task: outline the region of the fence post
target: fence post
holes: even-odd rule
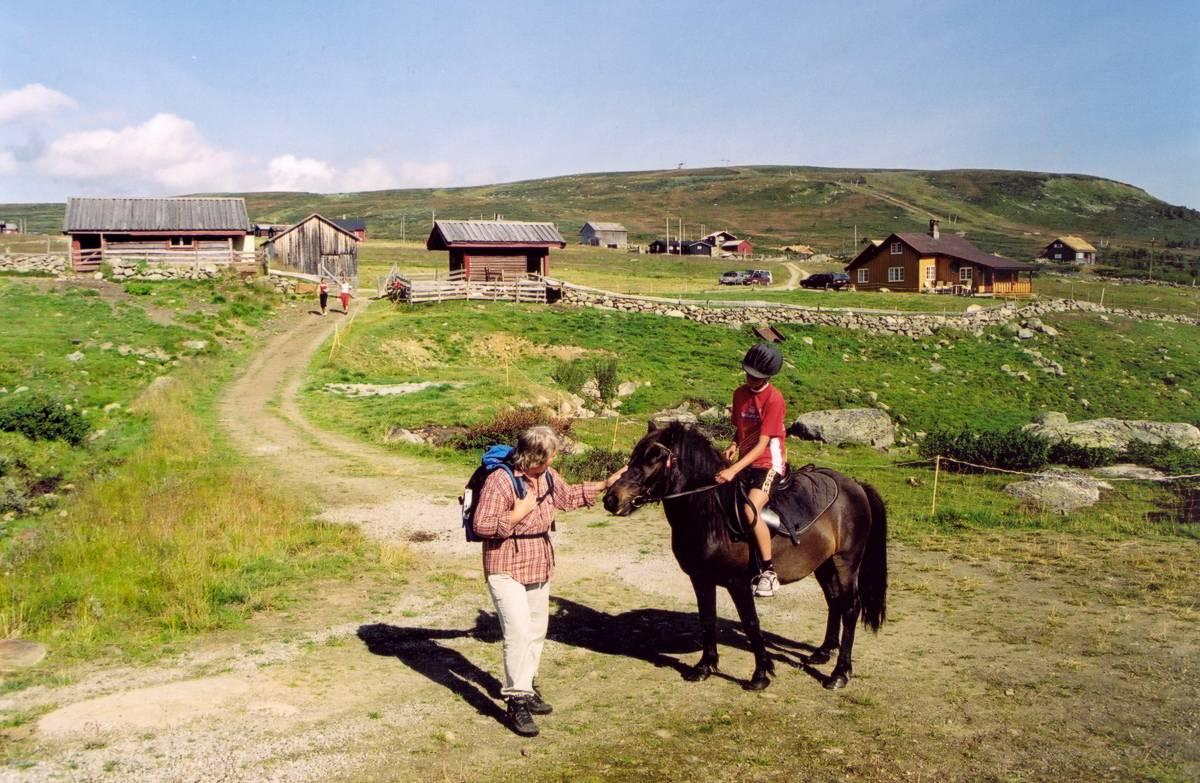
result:
[[[940,455],[935,455],[935,473],[933,487],[930,517],[936,516],[936,514],[938,483],[940,474]]]

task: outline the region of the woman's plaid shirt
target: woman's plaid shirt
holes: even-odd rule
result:
[[[539,502],[530,513],[516,523],[509,522],[508,516],[517,500],[512,481],[504,470],[495,470],[488,477],[480,491],[479,505],[474,517],[474,532],[483,538],[483,563],[485,575],[507,574],[519,583],[527,585],[549,581],[553,572],[554,554],[549,534],[556,510],[566,511],[593,505],[597,492],[582,484],[568,485],[551,467],[534,481],[522,476],[516,478],[525,482],[526,493],[536,492]],[[553,494],[549,497],[546,473],[553,474]]]

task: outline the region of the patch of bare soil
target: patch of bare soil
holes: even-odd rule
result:
[[[289,781],[656,780],[757,781],[780,780],[1194,780],[1200,777],[1197,587],[1200,558],[1193,542],[1101,544],[1075,539],[1053,542],[1032,537],[945,541],[939,551],[892,545],[889,622],[877,636],[859,631],[853,679],[845,691],[827,692],[820,685],[830,666],[810,667],[805,656],[824,631],[824,598],[809,579],[758,605],[778,671],[770,689],[754,694],[740,688],[753,664],[726,598],[720,604],[721,675],[702,683],[685,682],[680,672],[698,656],[699,640],[690,588],[670,556],[666,525],[657,507],[618,521],[594,509],[563,516],[557,541],[558,569],[540,686],[555,707],[536,740],[521,740],[503,726],[499,629],[480,577],[478,549],[463,542],[454,498],[464,477],[317,429],[299,415],[295,402],[303,367],[331,330],[328,319],[289,316],[221,400],[225,426],[234,442],[299,487],[313,487],[328,519],[361,526],[395,553],[396,574],[359,574],[345,583],[315,584],[301,608],[262,614],[245,630],[212,635],[183,655],[147,667],[83,667],[68,685],[30,688],[0,697],[0,720],[37,716],[8,731],[10,741],[25,733],[0,773],[2,781]],[[1155,561],[1175,575],[1152,582],[1134,574]]]
[[[538,346],[521,336],[502,332],[496,332],[483,335],[477,335],[471,339],[469,350],[472,356],[479,358],[493,358],[499,356],[505,356],[511,359],[529,356],[549,357],[564,361],[570,361],[603,352],[586,349],[578,346],[562,345]]]

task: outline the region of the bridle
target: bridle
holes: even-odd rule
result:
[[[652,497],[642,494],[635,496],[631,502],[636,508],[648,503],[652,503],[710,491],[722,485],[716,483],[695,489]],[[667,458],[665,466],[665,470],[672,470],[678,462],[676,456],[670,448],[657,441],[649,445],[662,449],[667,452]]]

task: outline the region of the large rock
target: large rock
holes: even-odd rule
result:
[[[789,434],[805,439],[822,441],[833,444],[851,443],[867,445],[877,448],[886,448],[892,445],[895,439],[895,428],[889,416],[882,410],[870,408],[854,408],[813,411],[803,414],[796,419],[788,430]]]
[[[1050,411],[1023,428],[1055,442],[1069,441],[1081,446],[1100,447],[1123,450],[1136,440],[1154,445],[1168,443],[1183,448],[1200,448],[1200,429],[1187,423],[1101,418],[1070,423],[1065,414]]]
[[[0,640],[0,672],[9,672],[34,666],[41,662],[47,656],[47,647],[43,644],[30,641],[14,639]]]
[[[651,416],[650,420],[656,428],[663,428],[674,422],[678,422],[687,425],[695,425],[698,421],[697,416],[690,411],[685,404],[673,409],[669,409],[657,412]]]
[[[1031,480],[1005,485],[1004,492],[1047,510],[1065,514],[1081,508],[1089,507],[1100,501],[1100,489],[1112,489],[1111,485],[1106,482],[1081,474],[1068,471],[1048,471],[1047,475],[1040,476]]]

